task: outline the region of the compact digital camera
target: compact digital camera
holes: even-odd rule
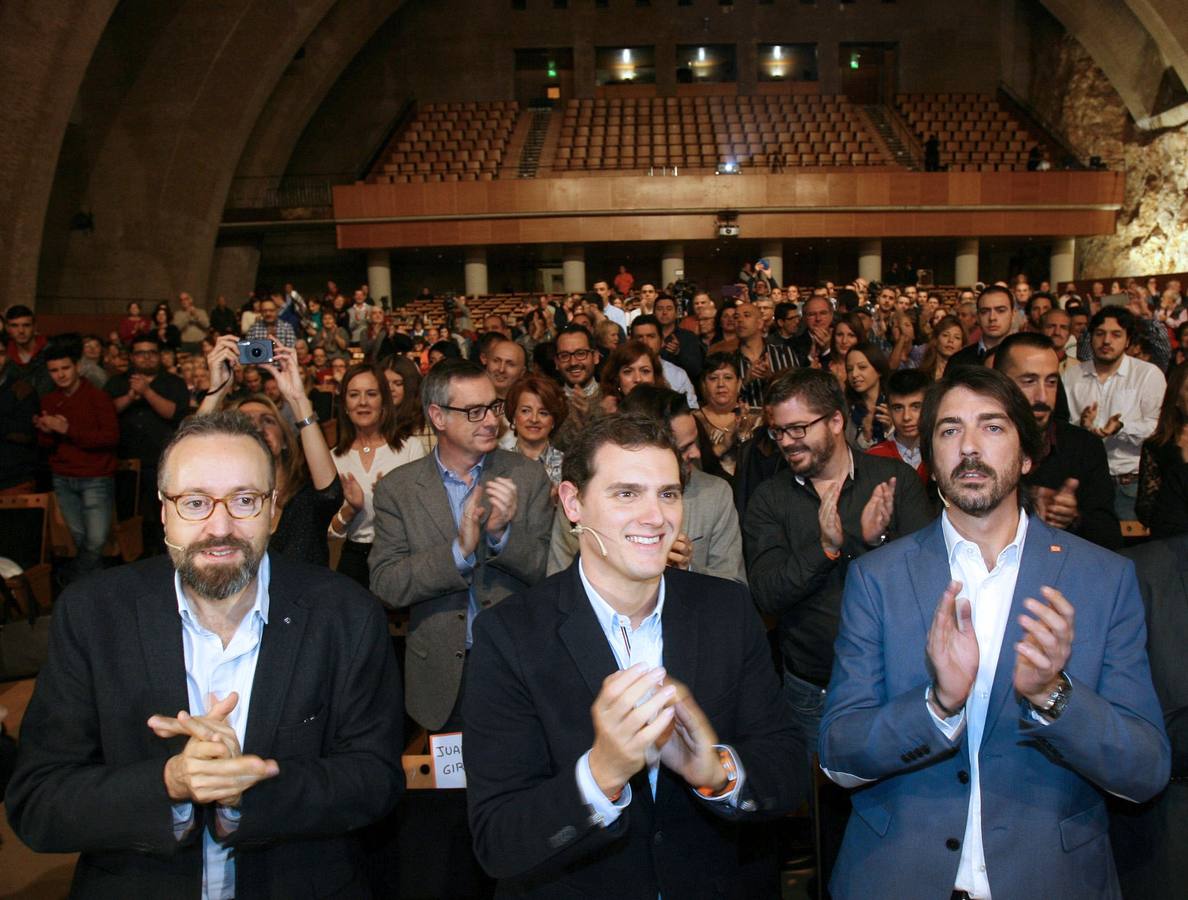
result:
[[[238,341],[239,353],[239,362],[244,365],[255,365],[273,363],[273,344],[272,339],[265,339],[246,339]]]

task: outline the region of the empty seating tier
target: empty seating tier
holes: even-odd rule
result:
[[[491,180],[497,177],[518,115],[518,104],[513,101],[428,103],[419,106],[414,117],[392,142],[368,180],[378,183],[479,180]]]
[[[740,97],[736,96],[574,99],[567,102],[556,147],[552,155],[552,171],[557,174],[598,170],[637,171],[665,167],[712,170],[721,163],[734,163],[743,169],[767,171],[804,166],[818,167],[892,165],[882,146],[868,133],[865,119],[845,97],[809,95]]]
[[[954,171],[1003,171],[1026,170],[1029,152],[1034,145],[1043,143],[1019,123],[989,95],[952,93],[929,95],[901,94],[896,96],[896,109],[922,144],[935,135],[939,143],[940,164]]]

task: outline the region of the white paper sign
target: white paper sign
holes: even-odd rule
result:
[[[431,734],[429,739],[436,789],[465,789],[467,785],[462,754],[462,732]]]

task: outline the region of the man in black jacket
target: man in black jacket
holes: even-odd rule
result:
[[[1050,526],[1065,530],[1108,549],[1118,550],[1122,545],[1120,526],[1114,508],[1114,486],[1110,475],[1103,440],[1058,415],[1058,394],[1061,383],[1058,356],[1048,337],[1037,333],[1017,333],[1006,338],[995,351],[994,367],[1016,383],[1030,402],[1038,425],[1045,432],[1047,452],[1022,481],[1030,490],[1036,513]]]
[[[476,855],[504,893],[528,897],[595,896],[651,900],[657,897],[779,897],[779,882],[769,826],[748,823],[781,816],[806,798],[809,783],[804,768],[787,764],[805,752],[791,729],[759,619],[742,584],[665,567],[668,551],[682,526],[682,478],[678,452],[667,428],[652,421],[610,415],[590,423],[567,452],[559,502],[579,533],[580,553],[569,569],[483,613],[477,620],[464,693],[464,755]]]
[[[368,896],[353,832],[387,814],[403,789],[401,685],[379,602],[346,577],[266,552],[276,491],[273,457],[249,419],[238,413],[222,413],[185,422],[161,458],[161,481],[169,555],[114,569],[71,586],[55,605],[49,653],[22,724],[18,762],[6,798],[10,824],[21,839],[40,852],[80,852],[72,897],[205,897],[214,900],[315,896]]]

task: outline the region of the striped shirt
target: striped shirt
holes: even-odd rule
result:
[[[735,354],[743,384],[740,393],[740,401],[749,407],[762,407],[764,403],[764,390],[768,379],[751,378],[749,374],[753,364],[743,353],[741,347]],[[789,368],[803,367],[804,363],[793,349],[785,344],[765,344],[764,351],[773,377]]]

